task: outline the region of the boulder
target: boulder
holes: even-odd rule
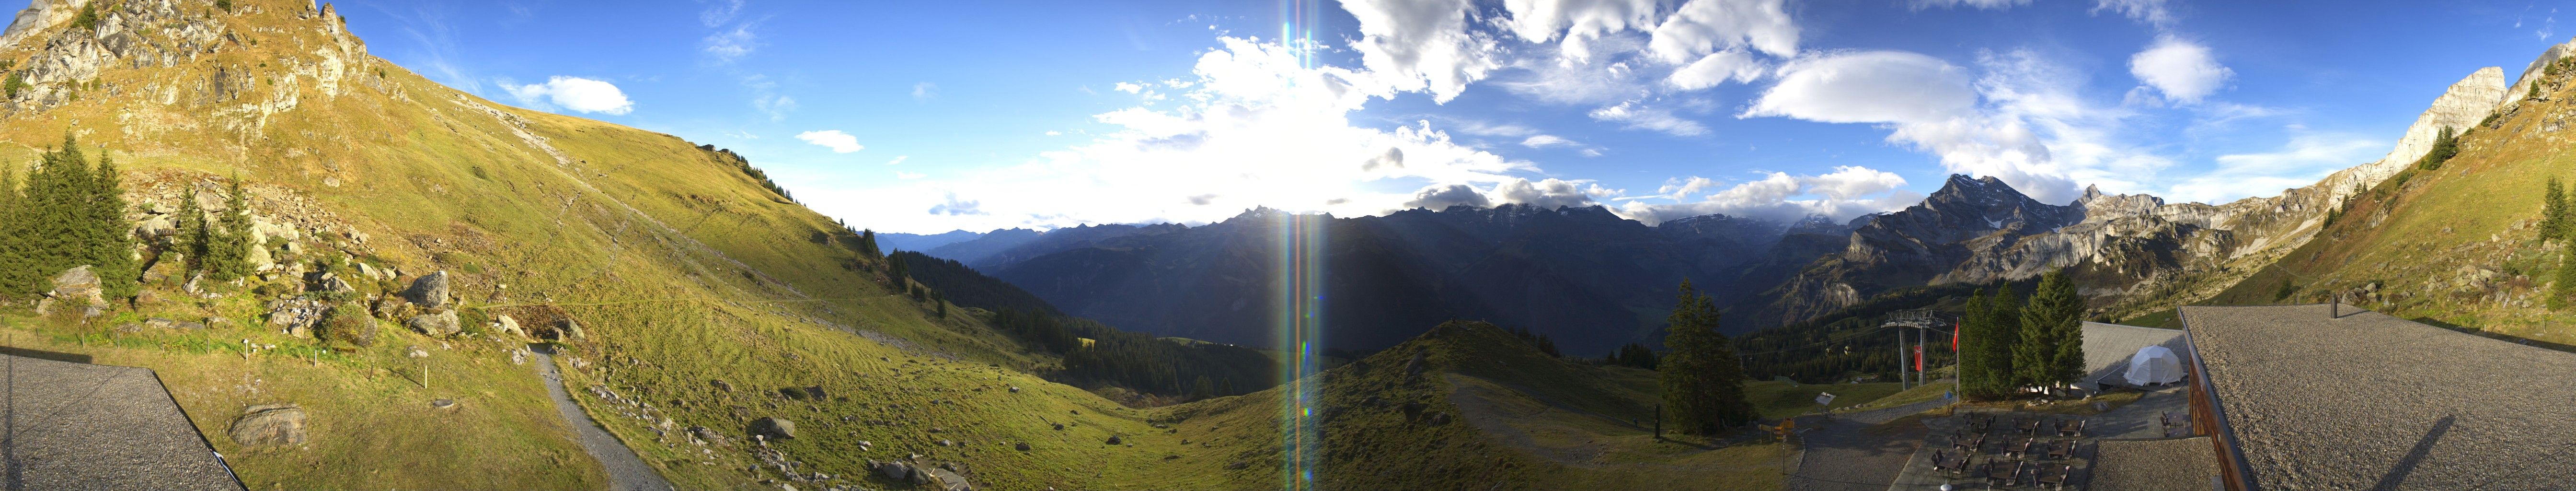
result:
[[[936,486],[932,489],[939,489],[947,491],[967,491],[972,489],[965,478],[958,474],[945,469],[933,468],[921,468],[916,470],[914,481],[918,484]]]
[[[143,326],[155,329],[170,329],[174,327],[176,323],[172,319],[154,317],[146,319],[143,323]]]
[[[494,328],[495,327],[497,331],[506,334],[525,338],[527,334],[525,330],[511,317],[507,315],[496,316]]]
[[[297,445],[305,443],[308,438],[305,427],[306,415],[298,405],[291,403],[255,405],[245,409],[245,413],[234,421],[229,431],[231,438],[238,444],[245,446]]]
[[[317,286],[320,291],[336,293],[352,293],[356,292],[355,287],[344,280],[334,275],[326,274],[323,280]]]
[[[52,279],[53,287],[47,295],[60,303],[86,307],[85,312],[105,308],[107,304],[103,297],[102,284],[99,278],[92,270],[92,266],[84,265],[65,270]]]
[[[406,326],[414,330],[433,337],[441,337],[453,335],[462,330],[455,312],[453,309],[415,316],[405,322]]]
[[[403,294],[411,302],[419,305],[426,309],[436,310],[447,306],[451,299],[449,274],[442,270],[421,277],[415,280],[412,287]]]
[[[710,381],[710,384],[717,389],[727,392],[735,391],[733,385],[721,379],[715,379]]]
[[[872,465],[876,471],[890,480],[903,481],[909,481],[914,470],[910,465],[900,461],[888,461],[886,462],[873,462]]]
[[[1124,443],[1121,437],[1113,435],[1107,439],[1105,443],[1108,445],[1120,445]]]
[[[277,267],[274,256],[269,252],[269,248],[265,247],[253,246],[244,256],[245,263],[255,271],[270,271]]]
[[[766,438],[776,440],[791,439],[795,438],[795,425],[791,420],[775,417],[765,417],[752,422],[748,432],[753,435],[762,436]]]
[[[132,233],[138,238],[149,239],[173,235],[177,233],[176,224],[169,216],[154,216],[137,224]]]
[[[687,433],[693,437],[706,443],[722,446],[728,444],[728,439],[722,435],[702,426],[691,426],[686,429]]]
[[[1015,444],[1014,448],[1019,451],[1031,451],[1031,446],[1027,443],[1021,442]]]

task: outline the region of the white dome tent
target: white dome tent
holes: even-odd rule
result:
[[[2130,385],[2143,386],[2172,383],[2182,379],[2183,373],[2180,357],[2173,351],[2163,346],[2150,345],[2141,348],[2131,357],[2124,378]]]

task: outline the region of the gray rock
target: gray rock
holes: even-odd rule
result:
[[[269,251],[267,247],[255,246],[250,248],[244,257],[244,261],[255,271],[270,271],[277,267],[274,256]]]
[[[425,309],[436,310],[447,306],[451,300],[450,281],[448,273],[442,270],[421,277],[415,280],[412,287],[403,294],[410,302],[421,305]]]
[[[967,491],[972,489],[964,477],[954,472],[948,470],[935,468],[923,468],[916,471],[914,481],[918,484],[937,486],[933,489],[940,489],[948,491]]]
[[[67,269],[52,279],[53,288],[47,296],[72,306],[85,306],[91,309],[98,309],[107,307],[101,287],[101,281],[88,264]]]
[[[733,385],[721,379],[715,379],[710,381],[710,384],[717,389],[727,392],[735,391]]]
[[[1027,443],[1021,442],[1015,444],[1014,448],[1019,451],[1031,451],[1031,446]]]
[[[1124,443],[1121,437],[1113,435],[1107,439],[1105,443],[1109,445],[1120,445]]]
[[[429,356],[429,353],[423,348],[417,345],[407,346],[405,353],[408,358],[425,358]]]
[[[452,399],[440,398],[442,399],[436,399],[431,402],[431,406],[435,408],[444,409],[455,408],[458,404],[458,402]]]
[[[414,330],[433,337],[441,337],[453,335],[461,331],[455,311],[451,309],[413,317],[405,322],[406,326]]]
[[[910,481],[914,469],[910,465],[900,461],[888,461],[886,462],[872,462],[872,465],[877,472],[889,479],[899,481]]]
[[[720,446],[729,444],[729,439],[722,435],[702,426],[692,426],[685,429],[691,436],[706,443]]]
[[[507,315],[499,315],[495,321],[495,328],[500,332],[506,334],[524,338],[527,337],[527,333],[519,324],[516,320]]]
[[[132,232],[137,237],[147,239],[162,237],[173,235],[177,232],[176,225],[169,216],[154,216],[139,223]]]
[[[791,420],[775,417],[764,417],[751,423],[749,430],[750,434],[776,440],[791,439],[795,438],[795,425]]]
[[[156,317],[147,319],[143,322],[143,326],[155,329],[172,329],[176,323],[170,319]]]
[[[234,421],[229,431],[231,438],[238,444],[245,446],[300,445],[309,439],[305,428],[307,416],[298,405],[291,403],[257,405],[247,408],[244,414]]]

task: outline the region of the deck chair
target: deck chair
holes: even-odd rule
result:
[[[2051,445],[2047,454],[2049,459],[2053,460],[2073,458],[2075,453],[2076,442],[2071,441],[2061,441]]]
[[[2081,419],[2074,419],[2067,421],[2060,421],[2057,425],[2057,433],[2061,436],[2067,436],[2069,437],[2080,436],[2085,425],[2085,420]]]
[[[2026,437],[2016,442],[2007,443],[2004,450],[2005,453],[2016,458],[2027,457],[2035,444],[2035,439]]]
[[[1935,469],[1942,472],[1946,475],[1957,474],[1965,469],[1968,459],[1964,454],[1955,455],[1940,451],[1936,451],[1933,457],[1933,465]]]
[[[2016,418],[2016,430],[2027,435],[2035,436],[2042,423],[2042,418]]]
[[[2008,462],[1989,461],[1981,468],[1980,477],[1987,481],[1990,487],[1998,487],[2018,485],[2020,476],[2026,464],[2018,461]]]
[[[2072,465],[2041,466],[2034,470],[2036,485],[2047,486],[2063,491],[2072,479]],[[2056,472],[2052,474],[2046,471],[2050,467],[2056,467]]]
[[[1954,437],[1952,441],[1952,447],[1960,449],[1972,454],[1981,451],[1983,443],[1986,437],[1982,433],[1963,437]]]

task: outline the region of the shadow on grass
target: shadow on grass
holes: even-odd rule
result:
[[[91,363],[92,357],[88,355],[29,349],[24,348],[0,346],[0,354],[23,357],[75,363],[87,364]]]

